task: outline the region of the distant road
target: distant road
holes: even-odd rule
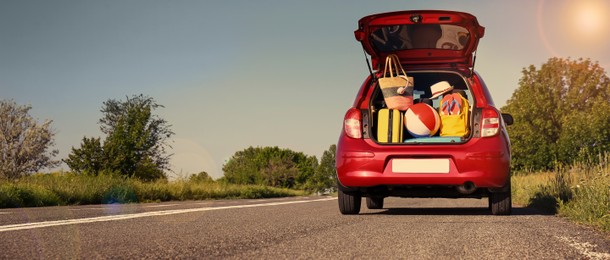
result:
[[[26,259],[51,258],[55,259],[90,258],[222,258],[245,259],[311,259],[334,258],[397,259],[610,259],[610,236],[594,230],[572,224],[562,218],[542,214],[532,209],[515,208],[513,216],[493,216],[488,213],[486,200],[412,199],[387,199],[384,210],[367,210],[364,205],[361,216],[343,216],[338,211],[336,197],[299,197],[278,199],[176,202],[123,205],[100,205],[15,209],[0,209],[0,259]]]

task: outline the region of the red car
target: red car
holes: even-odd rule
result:
[[[505,126],[513,123],[512,115],[502,113],[495,107],[488,89],[480,75],[474,69],[477,45],[485,30],[473,15],[461,12],[429,11],[403,11],[371,15],[360,19],[355,36],[371,58],[374,69],[362,85],[351,108],[345,113],[343,130],[337,144],[336,162],[339,210],[343,214],[359,214],[362,197],[366,197],[366,204],[369,209],[382,209],[385,198],[389,196],[431,198],[435,197],[452,198],[489,198],[489,207],[493,215],[509,215],[511,211],[510,160],[510,141]],[[384,97],[377,80],[383,76],[384,61],[389,54],[395,54],[413,82],[413,99],[415,104],[425,102],[438,111],[440,99],[429,100],[433,95],[431,86],[444,80],[468,100],[468,134],[454,138],[437,138],[435,142],[427,142],[405,133],[400,142],[388,143],[379,139],[379,111],[385,108]]]

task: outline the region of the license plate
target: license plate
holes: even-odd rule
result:
[[[397,173],[411,173],[434,174],[445,174],[449,173],[450,167],[449,159],[392,159],[392,172]]]

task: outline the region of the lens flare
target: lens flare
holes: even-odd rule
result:
[[[537,10],[537,27],[540,39],[541,39],[543,44],[547,50],[548,51],[554,56],[556,57],[560,57],[560,56],[556,50],[552,46],[547,38],[543,22],[544,12],[544,0],[539,0]]]
[[[596,1],[573,1],[568,8],[574,15],[569,19],[573,25],[571,29],[574,33],[586,38],[597,38],[604,28],[606,21],[606,13],[607,7],[603,6],[603,3]]]
[[[605,60],[605,52],[610,41],[610,3],[603,0],[581,0],[577,1],[565,0],[560,0],[550,1],[538,0],[537,15],[536,20],[539,37],[546,50],[555,57],[587,57],[597,60]]]

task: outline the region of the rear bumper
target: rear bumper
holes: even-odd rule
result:
[[[502,188],[510,178],[510,155],[507,142],[504,142],[501,136],[490,138],[474,138],[463,144],[421,145],[383,145],[377,144],[368,139],[359,139],[341,138],[338,145],[336,160],[337,173],[339,182],[346,187],[354,188],[380,186],[386,185],[391,186],[397,185],[430,186],[456,186],[471,182],[479,188]],[[445,173],[396,173],[392,171],[392,163],[394,159],[425,158],[447,159],[449,163],[449,171]]]
[[[348,187],[368,187],[384,185],[431,185],[454,186],[462,185],[466,183],[471,182],[479,188],[500,188],[504,186],[509,176],[483,171],[475,171],[444,174],[420,174],[384,173],[365,171],[351,171],[338,176],[341,185]]]

